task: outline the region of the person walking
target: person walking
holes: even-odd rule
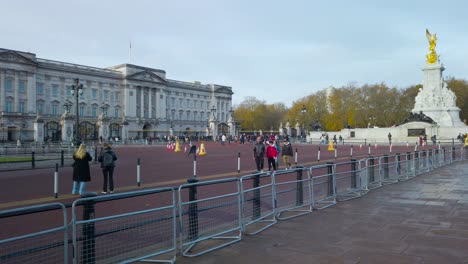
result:
[[[392,134],[389,132],[388,136],[389,144],[392,144]]]
[[[282,151],[283,162],[286,169],[287,169],[291,168],[290,157],[291,159],[293,155],[293,151],[292,146],[288,140],[286,140],[288,139],[284,140]]]
[[[269,143],[268,147],[266,149],[266,156],[268,160],[268,165],[269,171],[270,171],[272,167],[275,172],[276,168],[276,164],[275,160],[278,154],[277,150],[274,144],[274,141],[270,140]]]
[[[101,164],[102,171],[104,179],[103,184],[103,189],[102,194],[106,194],[108,191],[113,194],[114,189],[113,174],[115,166],[115,162],[117,159],[117,157],[115,153],[112,149],[110,145],[104,142],[103,146],[103,150],[100,155],[98,159],[98,160]],[[108,188],[109,185],[109,189]]]
[[[86,150],[85,144],[81,144],[77,150],[73,155],[74,162],[73,165],[73,181],[72,194],[78,194],[82,195],[85,191],[86,183],[87,182],[91,181],[89,161],[92,161],[92,157]]]
[[[256,142],[253,149],[254,155],[254,159],[256,163],[257,171],[262,171],[264,166],[265,147],[265,146],[261,140],[261,136],[258,136],[256,140]]]

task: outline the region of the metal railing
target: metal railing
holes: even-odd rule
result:
[[[467,157],[467,148],[450,147],[365,158],[335,163],[330,162],[309,167],[301,167],[273,172],[257,172],[240,177],[200,182],[194,177],[186,184],[173,188],[162,188],[100,196],[93,193],[84,195],[69,205],[54,203],[0,211],[0,224],[11,229],[7,232],[0,233],[0,263],[125,263],[137,261],[167,262],[174,263],[178,251],[182,256],[195,257],[239,241],[243,234],[254,235],[282,220],[310,213],[315,209],[324,209],[345,200],[358,198],[368,193],[371,189],[398,183]],[[71,208],[71,221],[67,220],[67,207]],[[20,222],[22,228],[16,228]]]

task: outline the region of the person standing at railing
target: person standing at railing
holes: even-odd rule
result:
[[[103,147],[103,151],[99,156],[98,160],[101,164],[102,171],[104,180],[103,183],[103,189],[102,194],[106,194],[108,189],[110,193],[113,193],[114,189],[113,174],[115,166],[115,162],[117,159],[117,157],[115,153],[112,149],[110,145],[104,142]],[[109,185],[109,189],[108,188]]]
[[[263,171],[264,164],[265,150],[265,146],[261,139],[261,136],[258,136],[256,140],[256,142],[253,149],[254,155],[254,159],[256,163],[257,171]]]
[[[80,144],[79,148],[77,150],[73,155],[74,162],[73,165],[73,181],[72,194],[78,194],[82,195],[85,191],[86,183],[87,182],[91,181],[89,161],[93,161],[91,155],[86,151],[86,147],[84,144]]]

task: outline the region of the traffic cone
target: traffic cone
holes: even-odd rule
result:
[[[205,148],[204,142],[202,141],[200,145],[200,149],[198,154],[199,156],[203,156],[207,155]]]
[[[179,140],[177,138],[174,152],[181,152],[181,149]]]
[[[329,151],[335,151],[334,145],[333,141],[329,141],[328,150]]]

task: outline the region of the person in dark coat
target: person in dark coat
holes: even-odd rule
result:
[[[115,153],[112,149],[110,145],[104,142],[103,147],[103,152],[99,155],[98,160],[101,164],[104,180],[103,185],[103,189],[102,194],[106,194],[108,190],[107,188],[109,182],[109,193],[113,193],[114,189],[113,174],[115,166],[115,162],[117,159],[117,157]]]
[[[78,194],[82,195],[85,191],[86,183],[91,180],[90,171],[89,161],[92,161],[92,157],[86,150],[86,146],[82,143],[77,150],[73,155],[74,162],[73,167],[73,183],[72,194]]]

